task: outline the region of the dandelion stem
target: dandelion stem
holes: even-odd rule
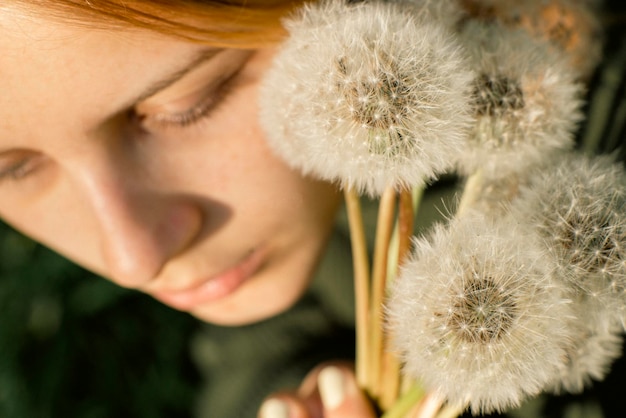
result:
[[[483,172],[479,169],[467,178],[464,188],[462,196],[456,213],[457,217],[464,213],[473,203],[477,201],[480,191],[483,180]]]
[[[387,278],[386,282],[388,286],[396,277],[398,272],[399,260],[399,227],[397,222],[396,222],[390,244],[389,243],[388,257]],[[415,186],[412,190],[412,199],[413,213],[417,214],[425,190],[425,186]]]
[[[399,265],[404,261],[409,252],[410,246],[410,241],[413,234],[415,213],[414,208],[414,193],[410,190],[403,190],[400,194],[399,203],[397,228],[398,234],[398,246],[392,272],[389,279],[397,277]],[[381,364],[383,368],[380,375],[378,392],[380,401],[380,405],[383,410],[387,409],[394,403],[398,396],[399,391],[400,373],[400,363],[395,353],[388,351],[391,336],[387,333],[384,337],[383,348],[385,349],[381,353]],[[382,331],[383,323],[381,322],[380,326]],[[380,307],[382,311],[383,300]]]
[[[347,187],[344,191],[344,196],[349,224],[354,270],[354,286],[356,305],[356,373],[358,385],[366,390],[370,389],[370,378],[366,361],[370,358],[367,352],[369,340],[368,330],[369,300],[369,260],[361,207],[359,196],[353,189]]]
[[[443,404],[442,399],[434,393],[428,393],[422,400],[416,410],[415,414],[410,417],[413,418],[431,418],[435,417],[437,413],[441,408]]]
[[[462,409],[460,407],[456,406],[446,405],[440,411],[436,418],[457,418],[462,413]]]
[[[414,385],[400,375],[400,363],[396,353],[387,352],[390,342],[391,335],[387,333],[383,341],[384,358],[382,363],[383,367],[382,376],[380,383],[381,387],[380,391],[379,406],[383,411],[390,409],[392,405],[400,396],[400,392],[404,393]],[[399,223],[397,219],[388,248],[387,269],[387,277],[386,282],[387,288],[394,281],[398,274],[399,261],[400,257],[400,242]],[[412,205],[413,209],[413,217],[416,214],[422,199],[425,188],[423,185],[413,187],[411,194]],[[412,232],[412,227],[408,229]]]
[[[400,201],[398,217],[399,235],[398,266],[402,264],[409,252],[410,246],[410,241],[413,234],[414,224],[414,209],[411,190],[405,190],[400,193]]]
[[[379,407],[384,411],[391,408],[398,398],[400,392],[401,378],[401,373],[400,361],[396,353],[388,350],[390,343],[390,338],[389,334],[385,334],[383,346],[384,347],[382,365],[383,369],[380,386]]]
[[[373,261],[373,280],[371,311],[371,363],[371,378],[373,395],[379,397],[381,393],[381,384],[383,355],[383,315],[382,311],[386,290],[388,252],[393,228],[397,194],[394,188],[391,187],[385,190],[380,199],[377,224],[375,249]]]
[[[424,391],[421,385],[416,383],[396,402],[394,403],[393,407],[383,414],[381,418],[405,418],[407,413],[424,397]]]

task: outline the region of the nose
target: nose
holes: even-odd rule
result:
[[[138,288],[146,284],[156,277],[167,261],[187,247],[200,231],[202,222],[202,211],[193,201],[172,195],[165,194],[143,187],[135,181],[130,181],[116,174],[99,176],[92,170],[89,175],[82,176],[82,187],[93,212],[98,229],[102,255],[109,278],[124,287]]]

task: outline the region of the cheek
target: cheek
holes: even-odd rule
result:
[[[235,194],[241,191],[245,194],[252,193],[257,199],[265,194],[268,198],[273,195],[278,194],[285,198],[303,193],[309,186],[310,181],[303,178],[299,172],[289,168],[285,162],[274,154],[268,146],[263,132],[258,123],[254,87],[249,87],[238,95],[238,99],[229,105],[229,110],[236,109],[225,114],[220,122],[221,130],[212,134],[219,139],[220,144],[214,149],[212,161],[215,181],[223,191],[228,190]]]
[[[237,168],[233,174],[232,187],[239,188],[233,191],[244,201],[249,201],[251,208],[257,208],[256,218],[260,218],[259,214],[266,214],[267,218],[272,218],[271,213],[275,213],[274,218],[281,223],[291,223],[291,228],[320,227],[320,222],[327,222],[330,213],[334,211],[338,198],[335,189],[326,183],[319,182],[302,176],[300,172],[292,169],[282,160],[274,155],[268,148],[259,130],[253,130],[247,140],[248,146],[243,149],[241,155],[231,155],[232,160]]]
[[[66,181],[60,179],[54,185],[53,189],[46,194],[46,198],[31,204],[26,204],[12,211],[16,216],[1,216],[23,233],[86,268],[102,275],[106,274],[99,244],[98,227],[84,201],[78,199],[75,192]]]

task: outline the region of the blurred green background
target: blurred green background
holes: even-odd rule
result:
[[[191,416],[189,411],[199,379],[189,359],[189,337],[198,325],[198,321],[187,315],[168,308],[145,295],[118,287],[78,267],[0,223],[0,418],[37,418],[60,417],[85,418],[136,417],[146,418]]]

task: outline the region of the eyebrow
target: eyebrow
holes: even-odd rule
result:
[[[160,79],[148,86],[145,90],[130,101],[128,107],[133,106],[147,99],[164,90],[175,83],[186,75],[205,62],[211,59],[224,49],[213,48],[201,50],[194,54],[188,62],[181,68]]]

